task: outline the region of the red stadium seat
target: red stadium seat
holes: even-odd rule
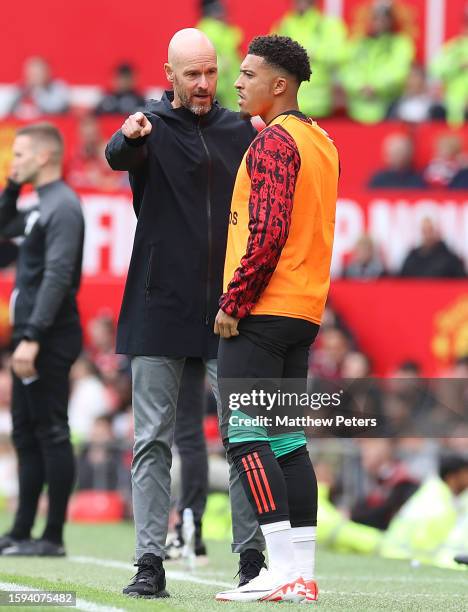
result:
[[[118,522],[122,520],[124,516],[124,501],[120,493],[112,491],[102,491],[86,490],[75,493],[71,499],[69,506],[68,515],[69,520],[73,522],[86,523],[107,523]]]

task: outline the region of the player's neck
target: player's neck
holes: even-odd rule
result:
[[[298,111],[299,109],[297,98],[292,99],[287,99],[279,101],[271,107],[268,110],[265,114],[261,116],[262,119],[265,123],[267,125],[274,119],[280,115],[288,111],[294,110]]]

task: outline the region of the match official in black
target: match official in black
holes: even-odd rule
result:
[[[59,131],[51,124],[41,123],[24,127],[17,132],[13,147],[12,171],[7,185],[0,198],[0,235],[4,240],[23,235],[18,257],[15,288],[11,300],[14,352],[12,357],[13,383],[12,405],[13,441],[18,458],[19,490],[18,506],[12,528],[0,541],[1,555],[40,556],[64,556],[63,529],[69,497],[73,487],[75,470],[67,415],[70,367],[80,353],[82,341],[76,297],[80,282],[84,234],[84,221],[78,196],[62,179],[63,140]],[[45,529],[40,538],[32,541],[31,534],[40,495],[46,484],[48,493],[48,513]],[[22,184],[31,184],[37,192],[39,201],[37,206],[24,212],[17,209],[17,200]]]

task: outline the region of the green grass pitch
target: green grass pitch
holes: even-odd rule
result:
[[[133,528],[131,524],[111,525],[68,525],[66,534],[68,558],[64,559],[28,559],[0,557],[0,590],[11,584],[49,590],[76,590],[79,608],[93,612],[118,612],[122,610],[158,610],[162,612],[180,610],[203,612],[227,609],[249,610],[270,607],[276,604],[239,604],[215,602],[212,595],[235,582],[233,578],[237,570],[237,555],[230,554],[228,543],[208,543],[210,563],[191,572],[178,562],[166,562],[170,600],[132,600],[119,594],[132,575]],[[465,571],[442,570],[422,566],[415,568],[404,562],[337,554],[319,550],[317,557],[317,569],[320,597],[317,607],[324,612],[372,612],[385,609],[392,612],[427,611],[468,611],[468,575]],[[9,523],[7,515],[0,515],[0,533],[4,532]],[[304,606],[283,603],[289,609],[304,610]],[[52,608],[30,607],[34,610]]]

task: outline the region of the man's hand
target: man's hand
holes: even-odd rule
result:
[[[38,375],[35,366],[35,361],[40,347],[37,341],[22,340],[17,347],[12,356],[12,367],[15,374],[21,379],[30,378]]]
[[[123,124],[121,129],[124,136],[128,138],[133,139],[146,136],[151,133],[152,129],[152,124],[145,115],[141,112],[137,112],[137,113],[130,115]]]
[[[227,339],[231,337],[240,335],[237,328],[239,320],[226,314],[225,312],[220,309],[216,317],[214,327],[214,333],[222,337]]]

